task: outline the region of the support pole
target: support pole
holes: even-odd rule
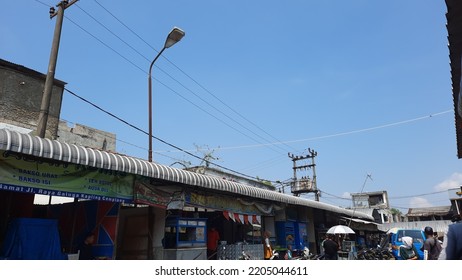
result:
[[[49,110],[55,73],[61,34],[64,15],[64,10],[79,0],[74,0],[70,3],[67,1],[62,1],[57,5],[59,10],[55,13],[53,8],[50,9],[50,18],[57,16],[54,33],[48,68],[41,104],[40,112],[37,127],[37,135],[42,138],[44,138],[46,133],[46,129],[48,120]]]

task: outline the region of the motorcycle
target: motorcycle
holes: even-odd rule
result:
[[[320,254],[314,254],[310,253],[310,250],[305,246],[303,250],[301,255],[297,257],[294,257],[293,260],[320,260],[324,259],[324,255]]]

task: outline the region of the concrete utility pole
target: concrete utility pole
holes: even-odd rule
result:
[[[54,33],[49,63],[41,105],[39,117],[37,127],[37,135],[42,138],[46,137],[45,136],[48,119],[50,102],[51,100],[52,90],[54,82],[55,70],[57,62],[58,52],[63,21],[64,15],[64,10],[79,0],[72,0],[71,2],[67,1],[62,1],[57,5],[58,11],[56,12],[54,7],[50,7],[50,20],[55,16],[57,16]]]
[[[293,170],[294,174],[291,191],[295,196],[299,196],[302,193],[307,193],[311,192],[315,193],[315,200],[319,202],[319,192],[317,188],[315,166],[314,159],[317,155],[317,152],[309,148],[308,151],[309,154],[304,156],[295,156],[289,153],[288,156],[292,159],[293,163]],[[308,175],[304,176],[300,179],[297,178],[297,170],[305,170],[307,171],[311,169],[312,171],[312,178]],[[297,161],[304,160],[308,160],[306,159],[311,159],[311,164],[302,165],[297,167]]]

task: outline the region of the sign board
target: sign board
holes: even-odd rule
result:
[[[0,190],[4,190],[47,195],[115,202],[125,202],[129,203],[133,201],[133,189],[134,175],[117,171],[105,170],[93,167],[48,160],[6,152],[0,154]]]

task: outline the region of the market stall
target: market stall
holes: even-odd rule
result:
[[[206,223],[207,219],[199,218],[170,217],[166,219],[165,230],[163,259],[168,260],[207,260],[207,246],[206,242],[207,238],[206,236],[207,228]]]

